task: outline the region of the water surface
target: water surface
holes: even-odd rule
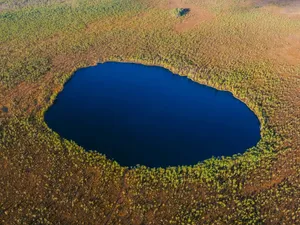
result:
[[[259,121],[253,112],[243,103],[235,98],[228,92],[221,91],[198,84],[184,77],[180,77],[161,67],[146,66],[138,64],[109,62],[95,66],[78,70],[59,95],[54,103],[45,114],[45,120],[48,126],[65,138],[74,141],[84,148],[98,151],[115,160],[122,165],[131,166],[138,164],[154,167],[165,167],[171,165],[186,165],[193,164],[213,156],[228,156],[238,153],[243,153],[246,149],[255,145],[260,139]]]

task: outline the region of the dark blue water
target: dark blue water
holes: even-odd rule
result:
[[[244,103],[236,99],[228,92],[219,91],[193,82],[185,77],[180,77],[161,67],[147,66],[137,64],[109,62],[92,67],[78,70],[59,95],[53,106],[46,112],[45,119],[48,126],[65,138],[72,140],[89,150],[96,150],[115,160],[122,165],[131,166],[138,164],[154,167],[163,167],[171,165],[184,165],[193,164],[213,156],[228,156],[238,153],[243,153],[246,149],[255,145],[260,139],[260,126],[257,118]]]

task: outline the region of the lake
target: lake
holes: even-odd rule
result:
[[[190,165],[215,156],[230,156],[237,153],[242,153],[249,148],[256,145],[260,138],[260,124],[258,118],[244,103],[233,97],[231,93],[217,90],[194,82],[185,77],[174,74],[168,70],[160,67],[129,63],[107,62],[96,66],[79,69],[66,84],[62,92],[58,94],[57,98],[54,103],[45,114],[45,120],[49,127],[66,139],[75,141],[79,145],[88,150],[96,150],[124,166],[145,165],[151,167],[163,167],[181,165]]]

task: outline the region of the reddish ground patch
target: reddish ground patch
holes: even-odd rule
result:
[[[271,57],[281,64],[286,64],[290,65],[299,66],[300,64],[300,33],[298,34],[291,35],[286,38],[284,43],[279,47],[271,50],[270,53]]]
[[[209,21],[213,19],[215,15],[207,10],[196,5],[191,3],[187,3],[186,1],[182,0],[169,0],[164,3],[162,3],[160,7],[170,10],[172,9],[181,8],[189,9],[190,10],[187,15],[184,16],[183,20],[180,20],[175,26],[175,30],[179,32],[187,31],[188,30],[193,28],[199,24],[205,21]]]
[[[8,8],[6,5],[0,3],[0,12],[1,12]]]

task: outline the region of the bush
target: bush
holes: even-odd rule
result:
[[[173,12],[176,17],[181,17],[186,15],[190,10],[191,9],[185,8],[175,8]]]

